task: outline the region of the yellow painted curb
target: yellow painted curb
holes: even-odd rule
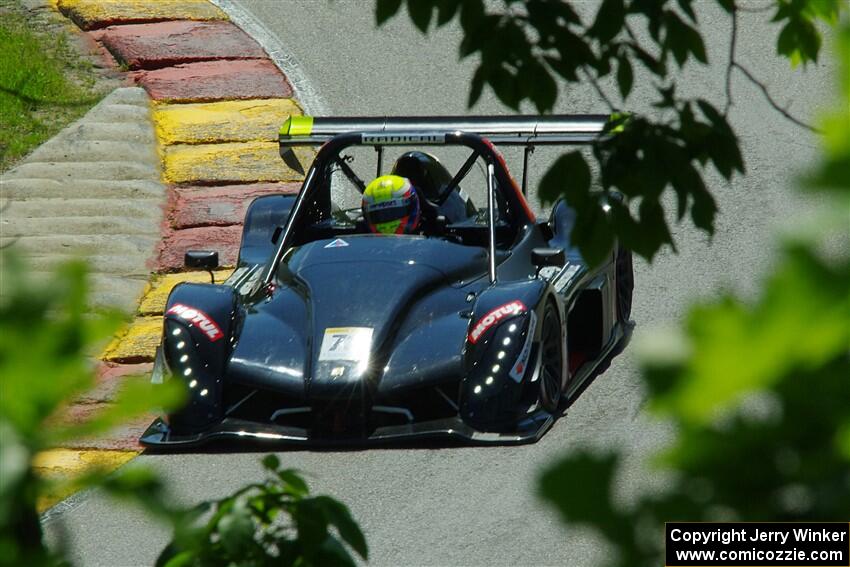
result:
[[[58,0],[58,8],[85,29],[89,29],[103,23],[125,23],[149,21],[182,19],[193,20],[227,20],[226,14],[207,0]]]
[[[33,468],[42,476],[68,476],[77,475],[93,468],[110,469],[115,469],[124,464],[140,453],[136,451],[116,450],[83,450],[60,448],[46,450],[35,455],[33,459]]]
[[[168,296],[175,285],[182,282],[209,283],[210,279],[208,272],[201,271],[199,272],[185,272],[159,275],[155,275],[148,285],[139,306],[139,315],[161,315],[164,310]],[[216,282],[220,283],[232,274],[232,270],[218,270],[214,272]]]
[[[287,167],[280,158],[278,144],[274,142],[245,142],[234,143],[166,146],[163,151],[164,175],[166,182],[175,183],[210,182],[227,182],[234,183],[255,182],[298,181],[302,179],[302,175]],[[314,154],[312,150],[307,148],[296,148],[295,152],[306,169],[312,161]]]
[[[301,110],[292,99],[260,99],[255,100],[231,101],[195,104],[155,104],[154,109],[154,118],[158,139],[162,145],[255,141],[277,141],[279,126],[291,115],[301,115]]]
[[[160,342],[162,330],[162,317],[158,316],[139,317],[134,320],[123,334],[117,336],[106,349],[101,357],[103,361],[120,362],[148,362],[154,359],[156,348]]]
[[[98,469],[111,472],[128,462],[138,455],[139,451],[99,450],[79,450],[59,448],[47,450],[36,454],[33,459],[33,468],[39,476],[53,480],[69,481],[78,476],[94,469]],[[79,488],[72,483],[63,484],[63,488],[50,492],[39,497],[37,504],[38,511],[41,512],[75,492]]]

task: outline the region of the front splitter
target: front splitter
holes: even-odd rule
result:
[[[553,415],[539,410],[522,421],[512,432],[487,432],[474,429],[458,417],[448,418],[404,425],[378,427],[367,437],[313,437],[306,429],[269,423],[261,423],[233,418],[227,418],[205,431],[191,435],[178,435],[172,432],[169,426],[161,419],[155,420],[140,438],[140,443],[145,447],[161,449],[172,449],[191,448],[219,441],[247,441],[286,445],[319,446],[349,446],[383,444],[396,442],[441,439],[452,439],[474,444],[500,444],[505,445],[531,443],[536,442],[551,426],[554,421]]]

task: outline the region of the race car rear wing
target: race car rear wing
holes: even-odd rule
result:
[[[320,145],[339,134],[350,132],[363,132],[369,135],[364,142],[377,145],[397,145],[427,143],[427,138],[457,131],[477,134],[498,145],[559,145],[589,143],[593,141],[602,133],[609,116],[605,115],[549,115],[545,116],[450,116],[428,117],[326,117],[290,116],[281,127],[279,135],[280,148],[307,145]],[[436,139],[430,143],[441,143]]]
[[[318,146],[340,134],[354,132],[363,132],[363,143],[381,148],[387,145],[421,145],[445,143],[446,134],[457,132],[473,133],[486,138],[493,144],[500,145],[525,146],[524,171],[527,166],[528,155],[536,145],[564,145],[592,143],[601,135],[610,117],[606,115],[561,115],[499,116],[485,116],[391,117],[327,117],[291,116],[283,123],[279,133],[280,154],[287,166],[301,173],[305,172],[293,151],[293,146]]]

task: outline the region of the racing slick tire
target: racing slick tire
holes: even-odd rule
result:
[[[619,322],[624,323],[628,323],[631,313],[634,284],[633,261],[632,252],[622,246],[618,246],[616,264],[617,317]]]
[[[544,410],[550,413],[556,412],[561,400],[563,385],[564,359],[565,343],[557,310],[554,304],[548,301],[544,312],[541,332],[540,349],[541,355],[539,403]]]

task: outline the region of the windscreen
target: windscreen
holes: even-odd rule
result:
[[[357,179],[351,179],[339,164],[332,165],[331,184],[331,198],[335,206],[344,210],[354,210],[361,206],[360,180],[365,185],[380,175],[399,174],[397,165],[401,157],[413,151],[428,154],[444,167],[450,179],[458,172],[471,153],[466,147],[436,147],[418,148],[393,146],[385,147],[379,163],[379,153],[374,147],[352,146],[345,149],[341,157]],[[487,186],[485,161],[479,157],[466,175],[458,184],[459,193],[462,198],[471,202],[476,212],[474,218],[486,225],[487,211],[486,190]],[[417,192],[425,193],[427,197],[433,199],[435,191],[443,187],[417,187]],[[497,208],[497,220],[504,212]],[[428,185],[445,185],[440,182]],[[411,179],[415,187],[417,180]]]

